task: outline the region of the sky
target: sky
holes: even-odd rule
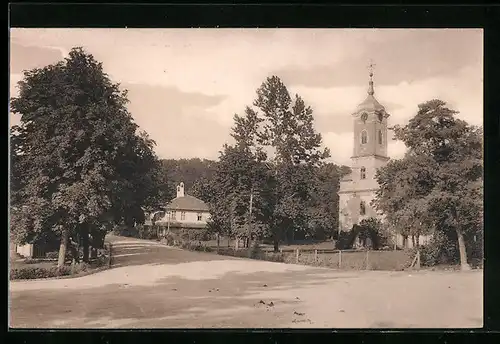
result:
[[[23,78],[23,71],[61,61],[72,47],[82,47],[99,61],[110,78],[129,91],[129,109],[136,123],[156,141],[156,153],[161,158],[197,158],[217,159],[223,144],[232,142],[230,135],[234,114],[243,114],[245,106],[253,104],[257,89],[269,75],[279,76],[292,94],[299,94],[313,109],[316,130],[322,134],[323,144],[331,150],[331,162],[349,165],[353,142],[351,113],[366,97],[368,82],[368,63],[374,62],[375,96],[390,114],[389,125],[404,124],[415,115],[420,103],[436,98],[446,101],[449,107],[460,112],[459,117],[474,125],[483,125],[483,31],[478,29],[28,29],[15,28],[10,31],[10,97],[17,95],[17,82]],[[390,140],[388,149],[390,157],[397,158],[404,154],[405,144]],[[10,114],[10,126],[19,123],[19,116]]]

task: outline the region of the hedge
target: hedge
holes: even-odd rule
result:
[[[48,261],[46,259],[28,259],[24,260],[24,263],[29,265],[26,266],[10,269],[10,280],[22,280],[35,279],[54,278],[64,276],[76,275],[84,273],[104,267],[109,267],[111,261],[110,252],[110,245],[108,244],[108,251],[106,255],[101,248],[98,257],[92,260],[90,264],[84,263],[80,263],[72,265],[66,265],[61,267],[53,266],[49,267],[35,266],[29,266],[30,265]],[[55,264],[56,260],[48,258]]]

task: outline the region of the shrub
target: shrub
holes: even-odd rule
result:
[[[161,241],[167,245],[174,245],[175,241],[177,240],[177,236],[176,236],[171,232],[167,232],[165,236],[163,237]]]
[[[264,254],[265,254],[258,243],[259,242],[254,242],[250,250],[250,257],[248,258],[256,259],[260,259],[260,257]]]
[[[454,239],[452,233],[435,232],[428,244],[419,246],[421,263],[422,266],[433,266],[441,264],[457,264],[459,261],[459,254],[456,239],[456,233]],[[412,250],[416,253],[416,248]]]
[[[204,246],[201,242],[195,243],[187,241],[179,241],[179,246],[183,249],[184,249],[192,251],[205,252],[211,252],[214,250],[210,247],[205,245]]]
[[[206,241],[211,239],[209,231],[206,229],[191,229],[185,228],[180,230],[179,235],[182,240],[189,241]]]
[[[37,259],[30,258],[26,258],[22,261],[26,264],[34,264],[39,263],[39,260]]]
[[[45,258],[52,259],[58,259],[59,256],[59,252],[57,251],[53,251],[51,252],[47,252],[45,256],[47,257]]]
[[[255,248],[255,246],[250,249],[246,249],[236,250],[233,248],[221,248],[216,252],[220,255],[223,255],[244,258],[248,258],[252,259],[269,261],[276,262],[284,262],[285,260],[283,253],[266,252],[260,249],[260,247]]]
[[[154,225],[139,225],[134,228],[137,232],[137,236],[135,236],[139,238],[142,239],[150,240],[159,238],[158,237],[158,226]]]
[[[60,268],[55,266],[50,268],[34,267],[26,267],[11,269],[10,272],[10,279],[14,280],[21,279],[35,279],[50,278],[62,276],[66,276],[72,274],[71,266],[64,266]]]
[[[83,272],[86,272],[89,268],[89,264],[82,262],[81,263],[75,264],[70,266],[71,275],[76,274]]]
[[[113,234],[121,236],[132,237],[138,237],[138,232],[137,228],[133,227],[127,227],[119,225],[118,225],[113,228]]]

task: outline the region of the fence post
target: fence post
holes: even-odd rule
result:
[[[420,263],[421,265],[420,258],[420,252],[418,249],[417,254],[417,258],[416,265],[418,271],[420,268]]]
[[[300,262],[299,261],[299,250],[297,247],[296,252],[296,263]]]
[[[315,249],[314,254],[314,261],[316,264],[317,261],[317,257],[318,251],[319,250]]]
[[[339,257],[338,264],[340,270],[342,266],[342,251],[340,250],[338,251],[339,255]]]
[[[369,270],[369,250],[366,250],[366,270]]]

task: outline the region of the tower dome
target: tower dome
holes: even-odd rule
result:
[[[366,98],[363,102],[358,105],[353,115],[355,116],[361,113],[380,113],[387,117],[389,117],[385,110],[385,107],[381,104],[378,101],[374,96],[373,70],[370,70],[369,77],[370,77],[369,81],[368,94]],[[374,67],[371,63],[370,68]]]

